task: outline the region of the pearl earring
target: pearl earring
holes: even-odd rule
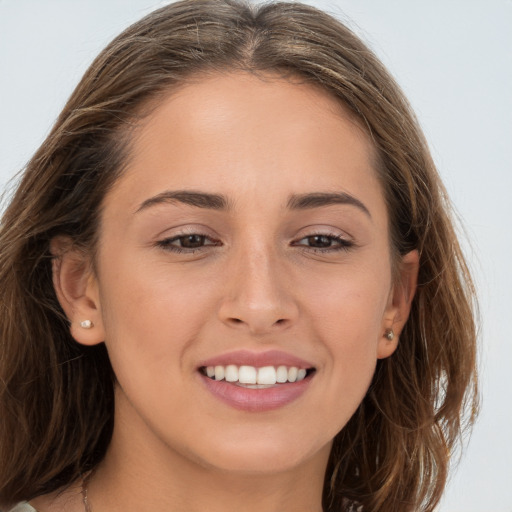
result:
[[[385,333],[385,337],[386,337],[388,341],[392,341],[393,340],[395,335],[393,330],[391,329],[387,329]]]
[[[93,327],[93,325],[92,321],[87,319],[80,322],[80,326],[85,329],[89,329]]]

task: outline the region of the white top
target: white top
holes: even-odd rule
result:
[[[18,504],[13,508],[8,511],[9,512],[37,512],[36,509],[26,502],[23,502]]]

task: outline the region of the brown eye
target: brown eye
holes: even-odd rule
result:
[[[219,241],[211,239],[209,236],[196,233],[189,234],[185,234],[158,241],[156,245],[168,251],[179,253],[193,253],[205,250],[210,247],[221,245]]]
[[[325,235],[313,235],[315,236],[310,236],[306,238],[307,242],[308,242],[309,246],[317,248],[328,248],[332,246],[333,244],[333,238]]]
[[[321,252],[325,253],[345,250],[346,251],[352,248],[355,244],[350,240],[348,240],[339,235],[319,234],[313,234],[300,239],[292,245],[300,246],[305,250],[309,250],[315,252]]]
[[[206,237],[203,235],[192,234],[192,235],[183,236],[178,238],[177,241],[179,241],[179,245],[184,248],[192,249],[201,247],[205,244]]]

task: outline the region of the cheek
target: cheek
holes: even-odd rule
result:
[[[370,344],[374,344],[379,339],[381,327],[389,296],[391,279],[389,268],[382,264],[375,265],[347,266],[323,276],[319,275],[312,276],[312,279],[302,278],[304,302],[308,315],[315,324],[332,342],[343,341],[362,350]],[[333,348],[338,347],[336,342]]]
[[[382,266],[370,271],[366,268],[333,274],[329,280],[324,280],[320,288],[318,279],[305,284],[305,288],[309,289],[308,298],[304,309],[312,337],[326,351],[325,370],[330,376],[329,386],[331,399],[335,402],[342,396],[355,409],[364,396],[371,381],[376,366],[378,345],[383,333],[383,318],[388,299],[390,280],[382,277],[389,275],[389,270]]]
[[[102,313],[106,336],[106,344],[115,370],[121,372],[123,367],[131,368],[154,379],[157,371],[162,372],[163,361],[172,362],[173,366],[181,365],[183,352],[196,336],[209,316],[208,311],[211,307],[206,289],[198,282],[185,281],[178,273],[171,275],[167,266],[159,264],[140,264],[132,259],[117,258],[115,265],[105,265],[102,274],[100,293]]]

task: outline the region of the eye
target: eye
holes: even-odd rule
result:
[[[339,235],[321,234],[313,234],[298,240],[294,245],[302,246],[306,249],[310,249],[316,252],[330,252],[350,249],[354,244],[353,242],[344,238]]]
[[[205,243],[207,237],[203,235],[193,234],[192,235],[182,236],[173,241],[178,242],[180,247],[189,249],[202,247]]]
[[[179,253],[184,252],[195,252],[209,246],[217,246],[221,243],[212,239],[209,236],[197,233],[191,233],[189,234],[184,234],[169,238],[164,239],[157,242],[157,245],[167,250]]]

